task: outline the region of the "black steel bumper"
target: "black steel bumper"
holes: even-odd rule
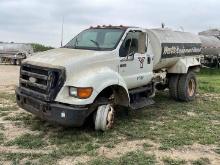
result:
[[[92,111],[87,107],[74,107],[69,105],[57,103],[56,102],[52,103],[45,102],[26,95],[22,93],[21,92],[18,86],[16,89],[16,97],[17,103],[20,107],[29,112],[33,114],[34,114],[42,119],[55,123],[60,124],[65,126],[69,126],[78,127],[82,126],[85,120],[89,115]]]

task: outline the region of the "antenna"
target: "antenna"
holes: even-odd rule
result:
[[[61,36],[61,48],[63,45],[63,34],[64,22],[64,15],[62,18],[62,23]]]
[[[165,23],[162,22],[161,25],[162,28],[165,28]]]

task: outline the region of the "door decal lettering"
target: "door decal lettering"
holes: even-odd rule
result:
[[[143,64],[144,64],[145,57],[138,57],[140,64],[140,68],[143,68]]]

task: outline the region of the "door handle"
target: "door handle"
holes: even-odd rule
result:
[[[147,61],[149,65],[151,62],[151,57],[147,57]]]
[[[126,67],[128,65],[124,64],[120,64],[120,67]]]

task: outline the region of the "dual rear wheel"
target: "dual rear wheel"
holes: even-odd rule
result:
[[[169,88],[170,96],[176,100],[187,101],[191,101],[195,99],[197,88],[197,83],[196,76],[194,72],[188,72],[190,73],[180,75],[180,74],[171,75],[169,81]]]

